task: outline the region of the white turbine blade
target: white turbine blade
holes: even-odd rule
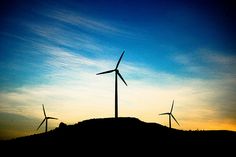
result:
[[[119,61],[118,61],[115,69],[117,69],[123,56],[125,51],[124,50],[121,56],[120,55]]]
[[[125,84],[127,87],[127,84],[120,73],[118,71],[118,74],[121,79]]]
[[[116,70],[108,70],[110,71],[100,72],[102,73],[97,73],[96,75],[104,74],[113,72],[114,71]]]
[[[171,114],[172,117],[176,122],[180,127],[180,125],[173,115]]]
[[[162,114],[158,114],[161,115],[169,115],[171,113],[160,113]]]
[[[173,100],[171,109],[170,113],[172,113],[173,108],[174,104],[174,100]]]
[[[44,107],[44,105],[42,103],[44,115],[46,118],[46,113]]]
[[[38,127],[37,130],[39,129],[46,119],[45,117],[44,119]]]
[[[51,117],[47,117],[47,119],[56,119],[57,121],[58,118]]]

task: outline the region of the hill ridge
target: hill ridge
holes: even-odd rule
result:
[[[122,117],[120,118],[95,118],[81,121],[73,125],[67,125],[62,123],[56,128],[46,133],[42,133],[0,142],[2,148],[26,148],[35,149],[40,146],[57,149],[62,148],[66,150],[73,148],[81,150],[86,149],[100,149],[109,148],[113,150],[117,147],[119,148],[126,149],[131,147],[135,148],[131,150],[141,149],[145,150],[148,149],[165,148],[170,146],[179,147],[183,147],[191,149],[199,148],[204,149],[214,146],[214,149],[225,147],[231,148],[236,145],[236,132],[230,131],[187,131],[169,128],[160,124],[145,122],[133,117]]]

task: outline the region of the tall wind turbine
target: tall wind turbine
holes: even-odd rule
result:
[[[117,79],[117,75],[119,76],[122,81],[123,81],[126,86],[127,86],[127,84],[120,73],[118,69],[118,67],[123,56],[125,51],[123,51],[123,52],[119,59],[115,68],[116,69],[110,70],[96,74],[97,75],[104,74],[108,73],[115,72],[115,118],[118,118],[118,92]]]
[[[47,132],[48,120],[49,119],[56,119],[57,121],[58,118],[51,117],[47,117],[46,114],[44,107],[44,106],[42,103],[43,108],[43,112],[45,117],[43,121],[41,123],[37,129],[37,131],[46,120],[45,132]]]
[[[174,104],[174,100],[173,99],[172,106],[170,112],[158,114],[161,115],[169,115],[169,128],[171,128],[171,117],[175,120],[178,125],[180,125],[173,115],[172,113]]]

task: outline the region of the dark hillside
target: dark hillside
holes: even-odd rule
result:
[[[171,149],[182,149],[196,151],[196,153],[200,151],[214,151],[214,152],[226,150],[236,146],[236,132],[228,131],[185,131],[173,129],[169,129],[169,128],[156,123],[146,123],[134,118],[107,118],[103,119],[96,119],[86,120],[73,125],[68,125],[61,123],[59,127],[46,133],[37,134],[25,137],[23,137],[7,141],[1,141],[5,148],[25,148],[34,149],[43,147],[49,150],[62,150],[67,151],[73,149],[79,151],[92,150],[87,153],[95,153],[92,151],[97,150],[104,151],[108,149],[113,151],[117,149],[121,151],[135,152],[136,153],[140,151],[156,152],[158,150],[163,151],[171,147]]]

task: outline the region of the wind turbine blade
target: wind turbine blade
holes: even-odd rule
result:
[[[42,103],[44,115],[46,118],[46,114],[45,109],[43,104]]]
[[[100,72],[102,73],[97,73],[96,75],[104,74],[113,72],[114,71],[116,70],[108,70],[110,71]]]
[[[172,113],[173,108],[174,104],[174,100],[173,100],[171,109],[170,113]]]
[[[115,69],[117,69],[123,56],[125,51],[124,50],[121,56],[120,55],[119,61],[118,61]]]
[[[44,119],[38,127],[37,130],[39,129],[46,119],[45,117]]]
[[[173,115],[171,114],[172,117],[176,122],[180,127],[180,125]]]
[[[118,74],[121,79],[125,84],[127,87],[127,84],[120,73],[118,71]]]
[[[161,115],[169,115],[171,113],[160,113],[162,114],[158,114]]]
[[[56,119],[57,121],[58,118],[51,117],[47,117],[47,119]]]

